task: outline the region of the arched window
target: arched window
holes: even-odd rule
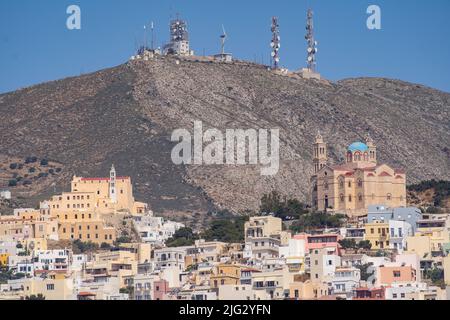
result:
[[[329,185],[328,180],[325,180],[324,183],[324,189],[327,190],[329,189]]]
[[[357,184],[359,188],[362,188],[363,184],[363,183],[362,179],[358,179]]]
[[[364,154],[364,161],[368,161],[369,159],[368,154],[366,151]]]
[[[340,188],[344,188],[344,180],[341,176],[341,178],[339,178],[339,186]]]
[[[342,202],[346,201],[345,200],[344,194],[340,194],[340,201]]]
[[[389,193],[388,195],[387,193],[387,201],[391,201],[392,197],[393,196]]]
[[[347,162],[352,162],[353,157],[351,152],[348,152],[347,157]]]
[[[352,202],[352,197],[353,196],[349,195],[349,202]]]
[[[362,194],[359,194],[358,197],[358,201],[361,202],[363,201],[363,197]]]

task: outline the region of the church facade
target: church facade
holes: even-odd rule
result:
[[[377,149],[372,138],[368,135],[365,142],[355,142],[348,146],[344,164],[328,165],[327,146],[320,132],[316,137],[314,145],[314,174],[311,179],[312,185],[312,203],[314,208],[319,211],[323,211],[346,214],[351,217],[367,215],[368,205],[383,205],[389,207],[406,207],[406,175],[404,170],[393,168],[386,164],[378,164],[377,159]]]

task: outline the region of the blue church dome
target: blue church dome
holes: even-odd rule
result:
[[[368,151],[369,149],[369,148],[365,143],[359,142],[354,142],[348,147],[348,151],[351,151],[352,153],[357,151],[364,152]]]

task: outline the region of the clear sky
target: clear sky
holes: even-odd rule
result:
[[[424,84],[450,93],[450,0],[442,0],[229,0],[220,1],[210,0],[19,0],[0,0],[0,93],[43,82],[94,71],[126,62],[133,53],[137,43],[142,43],[144,38],[143,25],[155,21],[156,44],[160,45],[168,39],[168,21],[178,12],[188,23],[192,47],[198,55],[219,53],[221,25],[224,24],[229,37],[225,49],[241,59],[269,62],[271,16],[275,15],[279,17],[281,35],[281,64],[292,70],[304,67],[306,43],[304,39],[305,31],[306,9],[310,5],[315,11],[316,38],[319,42],[318,70],[326,79],[337,80],[350,77],[386,77]],[[380,5],[382,17],[382,30],[370,30],[366,27],[367,7],[372,4]],[[66,26],[67,15],[66,10],[70,4],[80,5],[82,30],[68,30]]]

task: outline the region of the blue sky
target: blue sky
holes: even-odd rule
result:
[[[124,63],[133,53],[136,43],[144,39],[143,26],[151,21],[155,22],[156,42],[160,45],[168,39],[168,22],[177,12],[188,21],[192,47],[199,55],[217,53],[220,49],[219,35],[223,23],[229,36],[226,49],[241,59],[269,62],[270,20],[273,15],[279,16],[281,36],[281,64],[292,70],[305,66],[305,20],[307,7],[312,6],[315,12],[316,37],[319,42],[318,71],[325,77],[332,80],[361,76],[394,78],[421,84],[450,92],[450,0],[322,0],[228,0],[224,1],[206,0],[67,0],[0,0],[0,93],[43,82],[90,72]],[[82,30],[71,30],[66,29],[66,8],[72,4],[80,5],[81,10]],[[366,10],[370,4],[380,5],[382,14],[382,30],[368,30],[366,26],[367,15]]]

